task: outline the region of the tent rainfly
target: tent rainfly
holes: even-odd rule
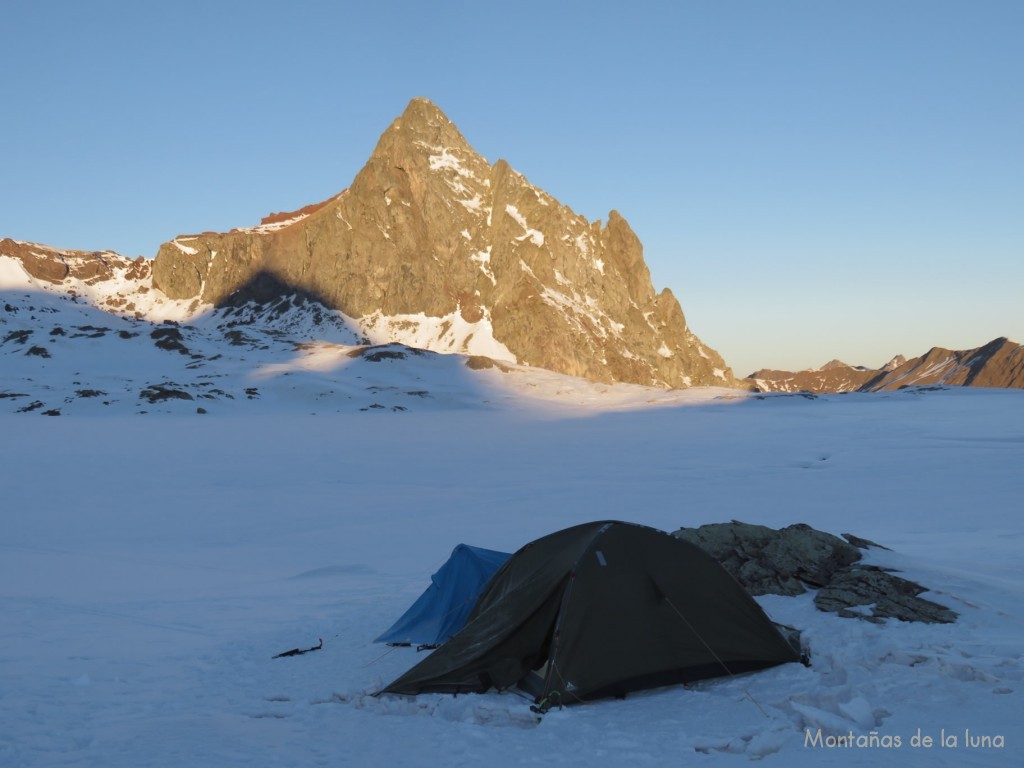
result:
[[[756,670],[800,660],[799,642],[784,636],[759,606],[720,564],[698,547],[653,528],[616,521],[602,521],[575,526],[538,539],[516,552],[489,582],[460,632],[380,692],[396,694],[483,692],[492,687],[502,690],[518,686],[533,696],[541,712],[553,705],[626,694],[631,691]]]
[[[458,544],[453,550],[448,560],[432,575],[429,587],[397,621],[374,641],[397,645],[410,644],[431,647],[442,644],[461,629],[487,582],[511,554],[462,544]]]

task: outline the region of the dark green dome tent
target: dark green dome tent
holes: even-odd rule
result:
[[[398,694],[482,692],[492,687],[502,690],[517,686],[535,696],[538,704],[569,703],[710,677],[745,672],[800,660],[799,645],[786,638],[747,592],[713,558],[694,545],[652,528],[618,521],[602,521],[575,526],[538,539],[516,552],[492,578],[460,632],[380,692]]]

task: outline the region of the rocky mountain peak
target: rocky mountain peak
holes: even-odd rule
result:
[[[486,179],[491,167],[474,152],[465,138],[443,112],[429,100],[415,97],[408,105],[402,114],[394,120],[381,136],[367,164],[371,166],[378,162],[389,163],[408,171],[460,166],[463,161],[477,166],[474,170],[478,172],[483,170],[481,164],[487,168],[482,175]]]
[[[401,115],[395,119],[382,138],[390,136],[393,132],[402,131],[403,135],[410,137],[414,140],[425,139],[444,142],[445,146],[460,144],[468,148],[467,142],[455,125],[439,107],[427,98],[415,97],[409,103]]]
[[[820,369],[822,371],[826,371],[836,369],[851,368],[854,367],[838,359],[834,359],[823,365]]]
[[[883,366],[880,370],[887,372],[893,371],[903,365],[907,362],[906,358],[899,353]]]
[[[492,164],[478,154],[444,113],[429,100],[416,98],[382,134],[370,158],[343,193],[293,212],[272,214],[257,225],[226,232],[180,236],[162,246],[152,264],[151,285],[197,314],[213,308],[263,304],[291,295],[338,312],[356,336],[377,343],[398,342],[434,351],[486,356],[596,380],[668,386],[733,385],[736,381],[723,359],[689,332],[682,310],[670,290],[655,293],[639,239],[619,212],[612,210],[606,223],[589,221],[532,184],[502,159]]]

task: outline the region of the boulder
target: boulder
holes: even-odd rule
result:
[[[753,595],[775,594],[790,596],[802,594],[809,588],[818,590],[814,602],[819,611],[836,612],[839,616],[880,622],[887,618],[928,623],[952,623],[958,617],[954,611],[918,596],[927,588],[878,567],[861,564],[862,555],[859,550],[880,545],[852,534],[843,533],[845,540],[803,524],[795,524],[779,530],[764,526],[733,521],[725,524],[710,524],[695,528],[681,528],[673,534],[698,546],[713,556]]]
[[[675,535],[697,545],[711,554],[754,595],[772,594],[795,595],[805,592],[805,585],[820,587],[828,584],[833,574],[859,560],[861,556],[855,547],[837,537],[800,523],[778,530],[763,526],[734,521],[726,524],[709,524],[696,529],[680,529]]]
[[[916,621],[926,623],[954,623],[958,615],[954,611],[918,596],[926,589],[920,585],[882,569],[869,566],[856,566],[837,573],[828,585],[818,591],[814,601],[818,610],[835,612],[844,617],[860,618],[876,622],[891,617],[906,621]]]

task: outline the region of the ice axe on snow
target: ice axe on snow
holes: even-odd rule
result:
[[[305,649],[295,648],[278,654],[272,657],[272,659],[302,655],[313,651],[320,650],[323,646],[323,641],[320,637],[318,645]]]

